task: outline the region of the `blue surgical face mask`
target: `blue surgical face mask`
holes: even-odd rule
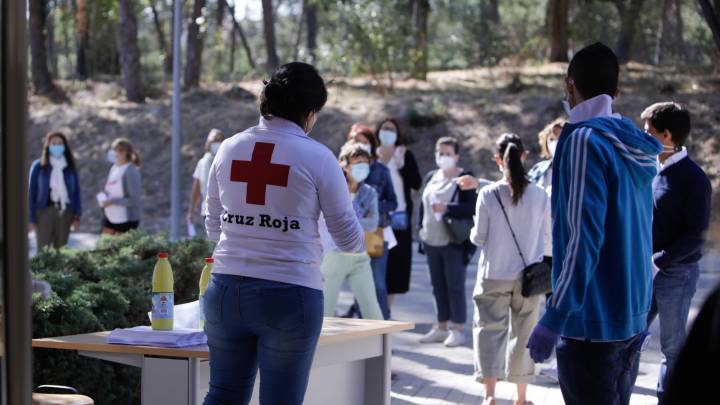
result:
[[[379,137],[380,141],[383,146],[393,146],[396,144],[397,140],[397,133],[393,131],[387,130],[380,130],[379,133]]]
[[[50,154],[54,157],[60,157],[64,155],[65,150],[65,146],[62,144],[51,144],[53,145],[49,145],[48,150]]]
[[[210,152],[213,154],[211,155],[216,155],[218,151],[221,144],[220,142],[215,142],[210,145]]]
[[[113,149],[109,149],[107,153],[107,159],[110,163],[115,164],[117,159],[117,155],[115,151]]]
[[[368,177],[370,169],[368,163],[354,163],[351,168],[351,175],[354,180],[359,183],[364,181]]]

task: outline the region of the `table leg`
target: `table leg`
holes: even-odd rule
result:
[[[391,337],[388,333],[383,335],[383,352],[382,356],[370,358],[365,360],[365,405],[390,405],[391,367]]]

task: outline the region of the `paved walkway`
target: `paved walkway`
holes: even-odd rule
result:
[[[437,405],[452,404],[480,404],[483,398],[483,387],[472,378],[473,364],[472,338],[469,328],[465,329],[467,342],[464,346],[450,349],[440,344],[418,344],[418,338],[429,330],[435,320],[430,281],[424,256],[414,255],[411,290],[407,295],[398,296],[393,307],[393,319],[416,322],[415,330],[394,335],[394,345],[393,370],[397,375],[392,384],[392,405],[419,404]],[[650,330],[653,336],[648,349],[642,356],[639,375],[631,404],[656,404],[655,389],[660,360],[659,333],[657,321]],[[697,293],[694,299],[690,317],[694,318],[705,297],[720,280],[720,256],[714,255],[704,260]],[[528,388],[528,398],[536,405],[559,405],[563,403],[559,386],[539,376],[537,382]],[[496,389],[497,405],[512,404],[515,397],[514,384],[500,382]],[[471,320],[472,308],[470,299],[476,276],[476,265],[470,265],[466,285],[468,300],[468,314]],[[346,290],[341,293],[339,309],[343,310],[350,302],[352,296]]]

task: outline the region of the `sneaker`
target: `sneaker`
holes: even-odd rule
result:
[[[452,329],[449,331],[449,335],[443,342],[446,347],[455,347],[463,345],[465,342],[465,337],[462,331]]]
[[[419,343],[437,343],[442,342],[446,340],[451,333],[447,330],[443,330],[436,328],[432,328],[430,332],[429,332],[419,339]]]

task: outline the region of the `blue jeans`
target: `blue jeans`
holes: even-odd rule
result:
[[[680,265],[663,269],[658,272],[653,281],[653,298],[650,311],[648,315],[648,328],[657,316],[659,317],[661,350],[664,356],[661,364],[657,388],[659,401],[661,405],[665,382],[673,369],[685,341],[686,335],[686,326],[692,298],[695,293],[699,274],[699,264],[695,264]]]
[[[556,350],[559,380],[563,397],[566,405],[629,405],[630,398],[638,373],[642,335],[639,334],[627,340],[614,342],[594,342],[562,338]]]
[[[386,320],[390,318],[390,312],[388,304],[386,277],[387,275],[388,251],[388,243],[384,242],[383,256],[371,258],[371,266],[377,299],[384,319]]]
[[[437,320],[441,322],[451,321],[455,324],[465,324],[467,315],[466,291],[465,287],[467,268],[464,259],[465,252],[463,245],[450,244],[445,246],[437,247],[423,245],[427,258],[436,306]]]
[[[205,326],[210,354],[210,389],[204,401],[204,405],[227,404],[248,404],[251,398],[258,367],[260,371],[260,404],[302,404],[307,386],[310,371],[323,320],[323,291],[300,286],[267,280],[240,276],[213,274],[205,295]]]

